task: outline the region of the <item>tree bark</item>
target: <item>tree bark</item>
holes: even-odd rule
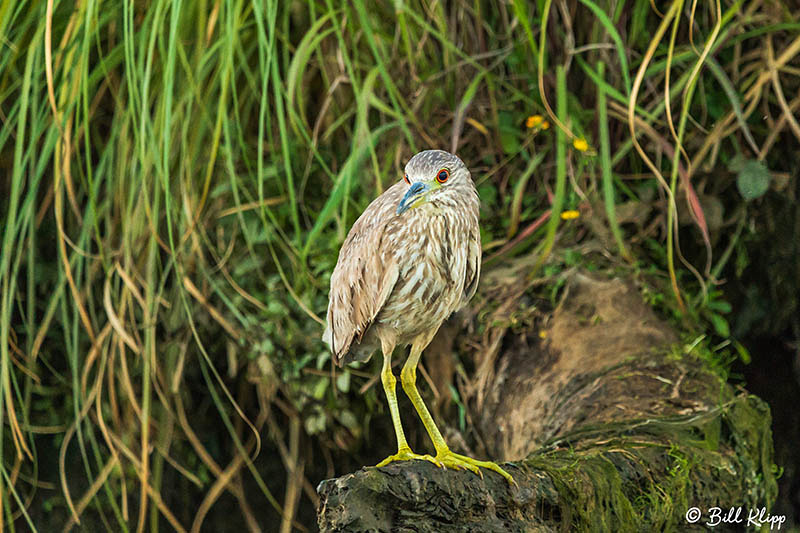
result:
[[[475,342],[476,378],[466,394],[488,455],[512,460],[503,466],[513,475],[519,487],[510,487],[501,476],[487,470],[481,478],[467,471],[442,470],[429,463],[416,461],[369,468],[319,484],[318,523],[322,532],[587,531],[704,530],[710,508],[743,507],[741,518],[746,521],[749,509],[769,508],[777,495],[776,470],[773,464],[769,409],[764,402],[729,384],[712,365],[715,358],[701,336],[682,344],[678,333],[656,316],[630,282],[594,279],[578,273],[570,277],[558,309],[546,314],[530,312],[538,306],[525,291],[514,290],[490,278],[483,318],[491,324]],[[685,515],[692,506],[701,510],[701,520],[690,524]],[[715,527],[742,529],[742,522]]]

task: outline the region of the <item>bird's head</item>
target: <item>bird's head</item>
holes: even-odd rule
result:
[[[418,153],[409,160],[405,167],[404,181],[408,185],[408,189],[397,207],[396,213],[400,215],[409,210],[435,200],[443,200],[449,197],[453,198],[458,192],[462,192],[468,187],[474,189],[469,171],[460,158],[452,153],[440,150],[427,150]]]

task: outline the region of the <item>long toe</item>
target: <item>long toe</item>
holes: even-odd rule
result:
[[[419,460],[428,461],[440,467],[443,466],[437,459],[430,455],[426,454],[417,454],[412,452],[410,448],[402,448],[395,454],[388,457],[376,465],[376,467],[382,467],[387,465],[390,463],[398,461]]]
[[[483,478],[480,468],[485,468],[496,472],[501,475],[512,485],[516,486],[516,483],[511,475],[494,462],[477,460],[463,455],[457,454],[448,450],[448,451],[437,454],[436,459],[445,467],[456,469],[467,469]]]

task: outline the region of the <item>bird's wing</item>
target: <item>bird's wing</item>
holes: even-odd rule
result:
[[[393,255],[386,250],[387,242],[383,239],[387,223],[395,214],[396,206],[402,196],[402,187],[393,186],[369,205],[352,227],[340,251],[338,261],[331,278],[331,286],[327,318],[328,327],[323,338],[332,350],[334,362],[340,365],[351,348],[354,341],[359,342],[387,300],[398,278],[399,270]]]
[[[476,292],[480,275],[482,254],[481,250],[480,233],[477,227],[471,229],[468,243],[468,247],[464,288],[462,306],[466,305]]]

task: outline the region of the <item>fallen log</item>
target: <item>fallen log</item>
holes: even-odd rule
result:
[[[444,470],[424,461],[396,463],[383,468],[371,467],[319,484],[318,522],[321,532],[611,531],[706,530],[706,524],[717,522],[716,530],[741,530],[752,516],[769,524],[769,509],[777,496],[776,469],[773,463],[769,408],[761,400],[725,382],[700,342],[687,344],[645,304],[634,285],[617,280],[600,280],[573,274],[558,309],[536,321],[540,327],[497,327],[483,335],[484,345],[476,354],[477,380],[469,398],[488,456],[511,460],[502,466],[513,475],[519,487],[510,487],[501,476],[485,471],[482,478],[465,471]],[[510,305],[498,305],[491,322],[503,324],[500,315],[517,316],[531,304],[518,292]]]

